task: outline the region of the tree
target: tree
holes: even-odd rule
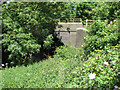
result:
[[[27,63],[31,61],[32,61],[32,56],[36,53],[40,53],[40,49],[43,48],[50,49],[50,47],[53,42],[53,32],[56,27],[58,20],[57,22],[57,18],[59,18],[60,13],[62,4],[61,3],[57,3],[39,2],[11,2],[7,4],[3,4],[2,12],[3,28],[2,27],[3,39],[2,41],[3,45],[3,55],[4,53],[3,59],[6,60],[2,62],[11,62],[15,65],[18,64]]]

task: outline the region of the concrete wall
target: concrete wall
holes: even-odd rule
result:
[[[65,44],[63,45],[67,45],[70,41],[72,45],[72,46],[77,47],[81,46],[83,42],[82,39],[85,35],[85,31],[84,33],[85,28],[84,30],[83,27],[82,23],[60,23],[58,24],[63,26],[60,28],[56,27],[55,33],[57,34],[57,37],[61,39],[61,41]],[[67,27],[70,27],[69,31],[68,29],[67,31]]]
[[[76,34],[76,46],[74,47],[78,47],[82,45],[83,45],[84,42],[83,39],[86,35],[86,32],[84,32],[88,30],[87,29],[81,28],[77,28],[76,31],[77,31]]]

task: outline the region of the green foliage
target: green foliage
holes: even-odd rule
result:
[[[77,3],[73,3],[67,2],[63,4],[64,6],[64,7],[61,13],[60,12],[60,17],[61,21],[65,21],[63,20],[67,21],[71,21],[68,19],[73,18],[76,16],[75,9],[75,4]]]
[[[118,21],[114,20],[114,22],[108,25],[102,22],[94,22],[89,29],[88,35],[85,39],[86,41],[86,45],[84,46],[84,50],[85,56],[83,53],[83,58],[81,58],[82,61],[81,66],[77,66],[76,68],[77,69],[73,71],[74,77],[72,85],[72,87],[81,88],[91,88],[89,89],[98,88],[106,88],[113,89],[115,85],[119,86],[120,81],[119,80],[120,77],[119,76],[120,54],[119,52],[120,48],[119,39],[120,41],[118,34],[119,34]],[[87,56],[87,60],[85,62],[84,60]],[[92,76],[89,76],[91,75],[92,73]],[[92,80],[91,78],[92,77]]]
[[[84,2],[74,3],[68,2],[70,3],[65,3],[64,5],[65,9],[63,9],[63,11],[61,13],[61,20],[63,20],[63,19],[67,21],[70,21],[69,18],[81,18],[83,21],[84,24],[85,22],[84,20],[88,19],[89,20],[99,20],[97,19],[104,20],[109,20],[109,22],[112,21],[118,17],[120,17],[120,11],[119,6],[120,8],[120,2]]]
[[[105,3],[101,3],[97,4],[97,6],[92,9],[92,19],[97,19],[104,20],[108,19],[107,20],[111,21],[115,19],[119,16],[119,2],[107,2]]]
[[[57,57],[58,53],[55,57],[48,60],[45,60],[38,63],[34,63],[33,65],[23,66],[18,67],[18,66],[10,68],[6,68],[2,70],[2,87],[5,88],[58,88],[69,87],[69,85],[71,82],[72,78],[71,74],[73,70],[76,66],[79,66],[80,62],[77,56],[77,52],[79,52],[80,51],[70,46],[69,45],[65,51],[69,51],[68,53],[64,55],[64,57],[61,55]],[[61,47],[61,51],[59,48],[58,50],[59,54],[64,48],[65,50],[65,47]],[[71,49],[73,53],[74,51],[73,56],[70,51]],[[69,58],[69,56],[70,54],[72,58]],[[67,58],[64,58],[65,57]]]
[[[113,46],[117,45],[117,44],[119,41],[118,35],[118,31],[116,27],[118,26],[113,27],[115,26],[111,24],[108,25],[103,22],[97,21],[95,22],[91,25],[89,29],[88,34],[84,39],[86,43],[85,48],[84,46],[85,51],[85,55],[86,54],[88,55],[89,53],[94,51],[95,50],[101,50],[105,48],[107,46]],[[116,23],[115,24],[116,26]]]
[[[88,36],[85,37],[85,45],[82,49],[80,48],[75,48],[70,45],[66,46],[68,47],[63,46],[56,48],[56,54],[51,58],[32,65],[16,67],[8,68],[7,67],[2,70],[2,82],[1,86],[4,88],[86,88],[90,89],[99,88],[106,88],[113,89],[115,85],[120,86],[120,75],[119,69],[120,63],[120,36],[119,24],[119,20],[115,20],[109,24],[102,22],[94,22],[90,27],[88,32]],[[3,12],[3,45],[5,49],[9,53],[9,59],[12,59],[13,63],[23,63],[30,59],[32,55],[36,52],[40,52],[41,47],[45,48],[46,50],[50,49],[51,45],[53,42],[53,37],[51,33],[54,28],[56,24],[57,20],[54,20],[55,17],[59,17],[61,12],[57,10],[63,8],[64,13],[64,5],[68,3],[63,4],[61,3],[22,3],[13,3],[8,5],[8,8],[10,8],[10,12],[4,5]],[[110,11],[110,9],[106,6],[111,5],[116,5],[109,3],[110,4],[102,3],[97,5],[96,3],[92,3],[92,7],[90,3],[81,3],[77,5],[79,6],[78,11],[82,9],[81,13],[84,13],[83,18],[87,18],[87,16],[90,16],[89,11],[91,10],[96,7],[101,7],[103,11]],[[96,18],[100,17],[105,20],[105,17],[110,14],[102,13]],[[60,8],[58,4],[63,5],[63,7]],[[9,7],[14,7],[15,11]],[[51,10],[54,5],[56,7],[52,10]],[[94,14],[100,10],[96,9],[98,11],[92,13]],[[112,7],[111,12],[112,14],[112,8],[114,12],[114,9]],[[14,15],[12,17],[11,11]],[[85,7],[87,10],[83,10]],[[46,13],[50,11],[50,14]],[[89,76],[92,74],[94,76]],[[37,17],[41,16],[41,18]],[[105,7],[102,6],[105,5]],[[25,24],[22,23],[25,22]],[[117,16],[112,16],[115,17]],[[89,17],[92,18],[94,17]]]
[[[82,61],[81,59],[82,53],[80,52],[83,52],[82,49],[78,49],[74,48],[70,45],[67,45],[69,46],[65,48],[64,46],[60,47],[56,50],[56,55],[54,55],[54,58],[30,65],[26,67],[24,66],[10,68],[6,68],[3,70],[2,71],[2,87],[5,88],[111,88],[109,89],[114,88],[115,85],[119,86],[119,77],[118,71],[119,73],[120,57],[119,49],[120,51],[119,44],[117,46],[113,47],[106,47],[105,50],[95,50],[95,52],[91,52],[91,57],[86,61]],[[90,73],[94,73],[96,74],[95,79],[89,79],[89,77]],[[107,63],[105,66],[105,62],[108,62],[108,66]]]
[[[2,40],[4,48],[5,47],[7,47],[7,51],[11,52],[11,53],[8,58],[9,60],[13,60],[12,61],[11,63],[15,65],[16,64],[28,63],[32,58],[32,54],[36,52],[39,52],[40,50],[41,45],[40,45],[35,42],[37,41],[33,39],[31,33],[27,34],[23,33],[15,34],[14,32],[14,35],[9,33],[10,34],[3,34],[4,39]]]
[[[4,55],[3,57],[5,62],[4,63],[12,61],[15,65],[24,63],[27,61],[31,61],[32,56],[36,53],[40,53],[40,49],[43,48],[45,48],[50,49],[51,45],[53,42],[53,35],[52,37],[53,32],[56,27],[57,23],[57,20],[56,20],[59,16],[59,14],[61,10],[61,3],[56,3],[38,2],[11,2],[8,4],[3,4],[2,12],[3,28],[2,33],[3,31],[3,42],[2,40],[3,46],[3,51]],[[59,11],[57,10],[59,7]],[[9,61],[8,59],[9,57]]]
[[[43,46],[45,47],[43,48],[50,49],[51,47],[52,42],[53,44],[53,39],[52,41],[53,37],[51,33],[50,35],[47,36],[46,41],[45,39]]]
[[[119,49],[117,45],[116,47],[106,47],[105,50],[94,50],[97,52],[92,52],[90,53],[91,55],[88,60],[83,63],[80,67],[76,67],[77,70],[74,70],[73,73],[75,75],[75,79],[74,77],[73,82],[75,82],[75,85],[74,86],[78,88],[107,88],[111,89],[114,88],[115,85],[119,86],[120,81],[119,80],[120,76],[119,75],[119,66],[120,58],[119,56],[120,52],[119,54],[120,47]],[[94,79],[90,79],[89,75],[91,74],[89,73],[95,73],[96,75]]]
[[[90,2],[86,3],[88,2],[79,2],[81,3],[77,3],[76,10],[76,17],[78,18],[82,18],[82,20],[91,19],[92,19],[92,12],[93,14],[92,10],[97,4],[97,2],[93,3],[94,2],[88,3]]]
[[[79,49],[72,47],[72,45],[70,44],[67,46],[69,47],[61,46],[56,49],[56,55],[55,53],[54,58],[62,58],[64,60],[70,59],[74,59],[77,58],[78,60],[78,54],[80,54]],[[82,52],[82,51],[81,50],[81,52]],[[80,58],[80,57],[79,56],[79,58]]]

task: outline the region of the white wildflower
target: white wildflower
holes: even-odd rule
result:
[[[105,47],[106,49],[106,46]]]
[[[117,88],[119,86],[115,85],[114,88]]]
[[[108,61],[107,63],[105,60],[104,65],[108,65]]]
[[[9,63],[4,64],[7,66],[8,64]]]
[[[9,2],[11,1],[7,1],[7,4],[11,3]]]
[[[3,63],[2,66],[5,66]]]
[[[116,22],[116,20],[113,21]]]
[[[90,73],[89,78],[90,79],[95,79],[96,74],[94,73]]]
[[[115,61],[112,61],[112,63],[115,63]]]
[[[98,57],[95,58],[98,59]]]

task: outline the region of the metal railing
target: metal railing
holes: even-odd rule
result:
[[[100,21],[105,22],[105,20],[86,20],[88,19],[84,20],[84,25],[87,26],[91,25],[94,21]]]
[[[105,20],[91,20],[85,19],[87,20],[83,20],[80,18],[71,18],[67,19],[58,19],[59,23],[64,23],[62,22],[66,23],[70,22],[71,23],[81,23],[86,26],[88,26],[92,24],[93,22],[94,21],[103,21],[104,23]]]
[[[82,19],[80,18],[69,18],[65,19],[59,19],[59,22],[75,22],[73,23],[77,22],[81,23],[82,21]]]

